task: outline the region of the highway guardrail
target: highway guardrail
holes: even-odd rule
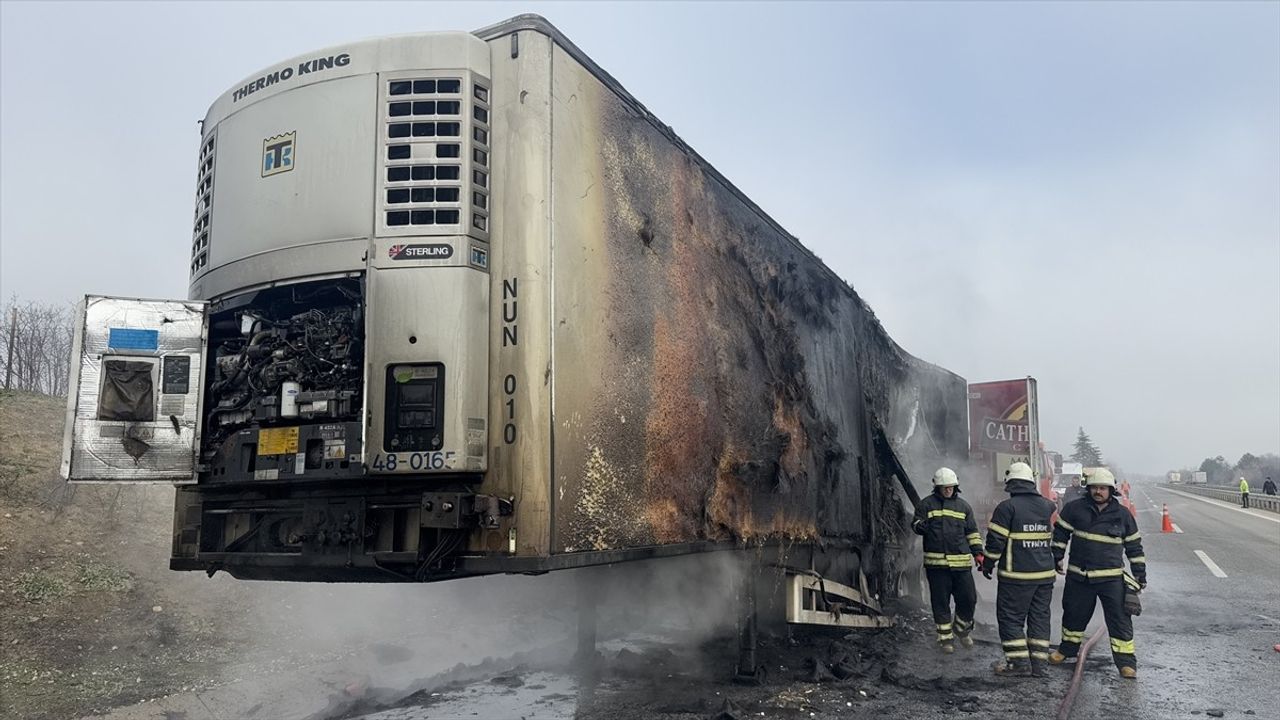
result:
[[[1241,492],[1224,488],[1199,485],[1180,485],[1165,484],[1164,487],[1184,492],[1226,501],[1232,502],[1238,505],[1241,503]],[[1280,513],[1280,496],[1265,495],[1259,492],[1250,492],[1250,508]]]

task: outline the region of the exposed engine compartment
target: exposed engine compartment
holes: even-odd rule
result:
[[[358,279],[343,279],[284,286],[238,296],[212,308],[209,330],[209,371],[205,397],[205,433],[202,439],[200,456],[202,465],[217,464],[217,458],[232,436],[245,429],[353,422],[359,422],[362,406],[362,366],[364,355],[362,288]],[[307,446],[307,453],[324,452],[322,443]]]

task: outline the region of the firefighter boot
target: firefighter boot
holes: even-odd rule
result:
[[[1060,665],[1066,662],[1069,658],[1060,652],[1056,650],[1049,655],[1048,662],[1052,665]]]
[[[993,666],[993,672],[1000,677],[1024,677],[1029,675],[1030,671],[1027,660],[1021,659],[1016,660],[998,661]]]
[[[1119,673],[1122,678],[1129,679],[1136,679],[1137,674],[1135,668],[1126,666],[1119,668]]]
[[[974,644],[973,639],[969,635],[965,635],[960,637],[959,641],[961,646],[965,648],[972,648]]]
[[[943,642],[939,644],[940,651],[944,654],[950,654],[954,653],[955,649],[954,644],[950,642]]]
[[[1038,659],[1033,657],[1030,662],[1030,674],[1032,677],[1041,678],[1048,677],[1046,661],[1042,659]]]

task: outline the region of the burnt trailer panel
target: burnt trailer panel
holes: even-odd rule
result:
[[[836,564],[852,587],[861,582],[836,555],[851,557],[874,593],[894,590],[909,540],[906,478],[967,455],[966,381],[899,349],[858,295],[544,19],[524,15],[475,33],[435,33],[369,40],[296,58],[234,87],[212,106],[202,130],[190,296],[204,312],[202,409],[189,477],[176,495],[172,567],[263,579],[346,581],[427,581],[498,572],[531,572],[730,548],[791,548],[785,562],[819,570]],[[89,418],[69,448],[116,432]],[[101,361],[87,345],[84,367]]]
[[[515,396],[498,398],[490,413],[499,418],[507,401],[540,407],[530,443],[552,451],[546,460],[549,483],[549,537],[538,527],[533,544],[553,554],[706,541],[814,540],[843,537],[867,544],[882,540],[883,505],[900,507],[889,469],[874,456],[869,415],[908,439],[912,426],[933,437],[931,449],[910,457],[964,457],[964,380],[911,357],[895,345],[857,294],[552,28],[532,18],[480,32],[482,36],[516,49],[517,57],[494,56],[495,87],[506,77],[521,78],[519,102],[498,109],[497,118],[542,129],[534,139],[551,209],[535,228],[525,223],[525,243],[497,247],[499,265],[517,270],[496,283],[492,303],[515,321],[523,346],[493,338],[497,375],[514,378]],[[495,174],[528,158],[530,147],[515,143],[495,160]],[[503,217],[519,216],[520,207],[495,219],[496,233],[504,233]],[[516,525],[531,519],[520,509]]]

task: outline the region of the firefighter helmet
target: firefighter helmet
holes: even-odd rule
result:
[[[1105,468],[1099,468],[1086,475],[1086,486],[1103,485],[1115,489],[1117,485],[1115,478],[1112,472]]]
[[[1021,462],[1013,462],[1006,472],[1005,482],[1020,480],[1034,482],[1034,480],[1031,467],[1027,463]]]
[[[959,484],[957,475],[953,470],[947,467],[941,467],[934,473],[932,482],[934,487],[939,487],[958,486]]]

